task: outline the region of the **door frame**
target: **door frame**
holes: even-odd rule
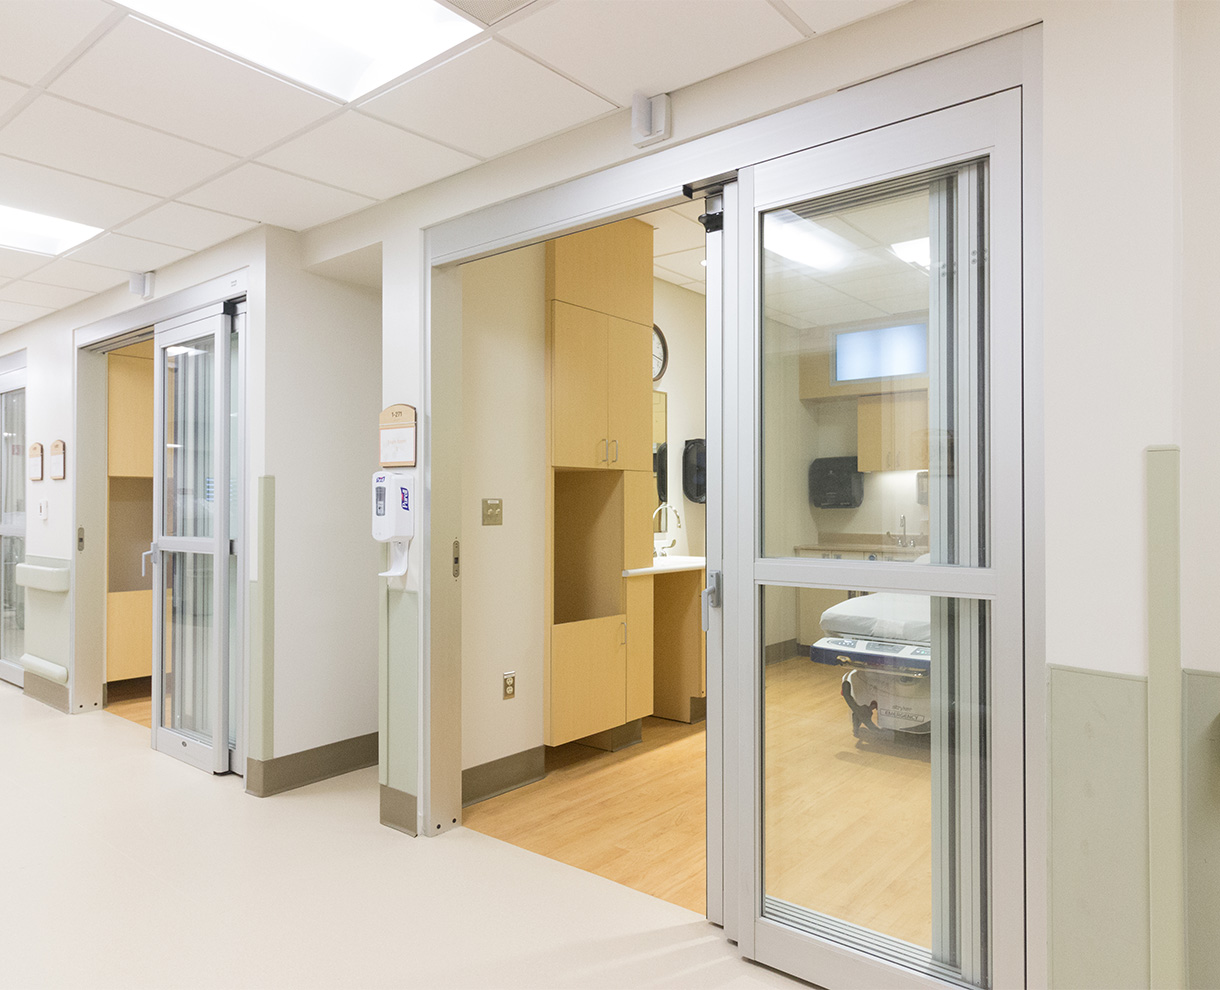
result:
[[[459,536],[460,470],[444,431],[450,415],[452,363],[460,351],[461,306],[459,264],[686,201],[681,189],[704,177],[731,177],[737,169],[1006,90],[1019,90],[1022,98],[1022,189],[1025,410],[1024,486],[1027,548],[1024,581],[1027,656],[1025,722],[1031,728],[1045,724],[1045,552],[1041,362],[1041,29],[1037,25],[725,130],[425,228],[420,268],[423,372],[421,462],[424,496],[420,632],[419,711],[420,821],[424,835],[445,832],[461,819],[461,714],[460,587],[452,578],[451,542]],[[1026,972],[1030,985],[1044,984],[1047,977],[1047,743],[1044,732],[1025,732],[1027,889]],[[723,814],[725,856],[723,918],[726,936],[735,939],[740,872],[754,864],[735,855],[734,815]],[[730,805],[740,783],[733,776],[738,741],[726,725],[724,773],[725,805]],[[738,317],[727,265],[721,304],[726,339],[735,339]],[[723,397],[726,422],[734,413],[737,394],[726,387]],[[731,495],[726,491],[726,525],[732,525]],[[735,641],[731,629],[724,629],[726,644]],[[726,478],[733,477],[734,465],[724,464]],[[713,685],[709,670],[709,716]]]
[[[84,547],[73,551],[70,570],[69,713],[101,710],[105,683],[106,575],[106,503],[95,494],[106,488],[107,400],[106,353],[142,339],[152,339],[152,326],[210,305],[245,298],[249,286],[248,269],[243,268],[75,329],[73,337],[73,389],[75,441],[68,446],[68,467],[72,483],[72,532],[85,531]],[[241,773],[248,732],[248,573],[249,551],[239,555],[239,609],[242,625],[238,677],[242,690],[241,709],[236,714],[238,745],[235,763]],[[248,480],[245,419],[245,365],[248,348],[242,347],[239,401],[243,427],[239,437],[242,477]],[[240,493],[243,527],[249,544],[244,484]]]

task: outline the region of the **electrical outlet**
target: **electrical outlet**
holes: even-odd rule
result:
[[[510,700],[515,697],[515,672],[505,672],[503,675],[503,700]]]
[[[487,526],[499,526],[503,524],[503,509],[502,500],[497,498],[482,499],[482,525]]]

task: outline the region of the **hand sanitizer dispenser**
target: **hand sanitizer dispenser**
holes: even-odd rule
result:
[[[379,576],[386,577],[401,577],[407,574],[409,545],[414,533],[413,503],[414,499],[411,476],[404,472],[382,470],[373,475],[372,490],[372,536],[377,542],[390,542],[390,568]]]

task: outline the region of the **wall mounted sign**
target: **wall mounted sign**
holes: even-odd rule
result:
[[[50,449],[49,464],[49,473],[51,480],[64,480],[66,476],[66,446],[64,441],[58,440],[53,442]]]
[[[380,466],[384,468],[401,467],[415,467],[417,452],[417,424],[415,407],[405,404],[394,404],[383,410],[379,417],[380,455]]]
[[[43,480],[43,446],[39,443],[30,444],[28,457],[29,459],[29,480],[34,481],[39,481]]]

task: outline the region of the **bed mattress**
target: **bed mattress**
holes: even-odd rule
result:
[[[829,636],[842,639],[875,640],[927,647],[930,643],[930,597],[922,595],[878,593],[854,598],[835,605],[824,611],[821,617],[822,630]]]

